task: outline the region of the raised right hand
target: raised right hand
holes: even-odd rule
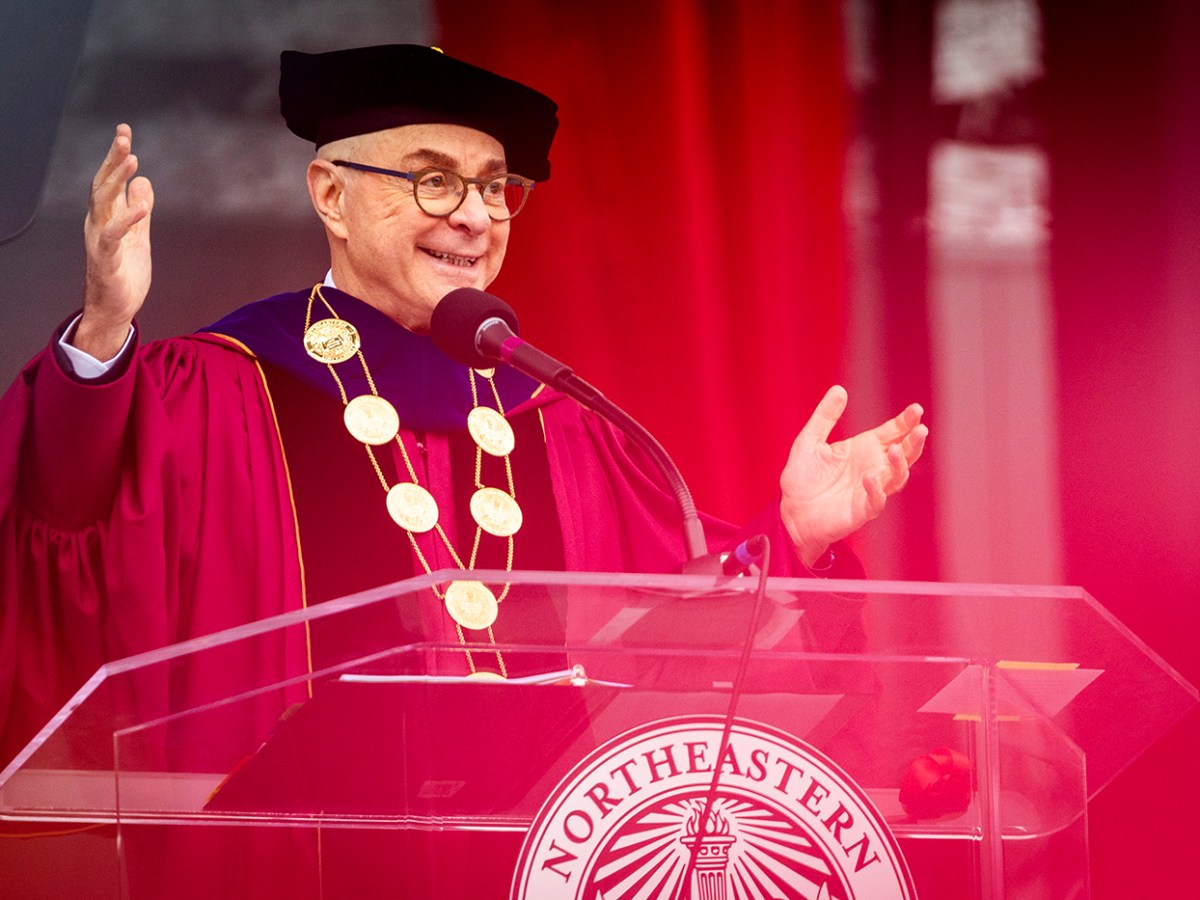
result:
[[[154,199],[151,183],[146,177],[135,177],[139,162],[132,152],[132,133],[129,125],[117,125],[113,142],[93,181],[88,213],[84,225],[86,268],[83,315],[70,343],[101,361],[107,361],[115,357],[127,338],[129,326],[147,296],[151,279],[150,222]]]
[[[921,455],[930,429],[920,422],[924,412],[921,406],[913,403],[895,417],[870,430],[831,444],[827,440],[846,408],[848,397],[843,386],[831,386],[794,442],[781,477],[781,517],[805,565],[812,566],[830,544],[848,536],[882,512],[889,496],[900,490],[908,482],[909,471]]]

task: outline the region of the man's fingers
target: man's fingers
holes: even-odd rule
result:
[[[126,184],[136,171],[136,157],[130,156],[125,159],[122,164],[112,170],[108,177],[95,188],[90,196],[89,209],[89,218],[94,225],[101,226],[114,217],[120,215],[126,205]]]
[[[873,519],[881,514],[886,504],[887,492],[884,488],[879,471],[866,474],[863,478],[863,486],[866,497],[866,503],[865,514],[867,519]]]
[[[131,149],[131,131],[128,125],[118,125],[112,142],[93,180],[93,189],[108,179],[116,167],[120,165],[129,154]]]
[[[917,403],[912,403],[888,424],[890,428],[894,429],[896,435],[894,439],[898,439],[909,434],[919,425],[924,414],[923,407]]]
[[[909,464],[904,453],[898,445],[893,445],[888,448],[886,473],[882,486],[886,494],[891,494],[897,492],[903,488],[909,478]]]
[[[919,424],[924,412],[920,404],[913,403],[895,417],[874,428],[874,434],[885,445],[891,444],[906,438]]]
[[[137,223],[149,216],[149,207],[143,203],[133,207],[128,207],[116,214],[100,225],[99,236],[99,246],[104,247],[121,242],[127,236]]]
[[[126,184],[136,174],[138,162],[131,149],[131,131],[128,125],[120,125],[117,129],[113,142],[93,181],[89,204],[89,215],[95,223],[101,225],[114,215],[125,195]]]
[[[132,217],[130,222],[130,226],[150,216],[153,209],[154,199],[153,189],[150,180],[144,177],[137,177],[129,185],[127,198],[128,210]]]
[[[99,228],[98,244],[103,248],[108,248],[124,239],[137,224],[149,218],[153,208],[154,197],[152,187],[148,179],[144,178],[135,179],[130,185],[127,200],[122,209],[114,212],[104,221],[94,222]]]
[[[907,462],[910,467],[918,461],[922,454],[929,432],[928,426],[921,424],[911,430],[899,445]]]
[[[845,410],[848,399],[845,389],[840,384],[830,387],[797,437],[796,446],[812,446],[826,441]]]
[[[900,491],[908,481],[910,471],[907,461],[898,446],[894,445],[888,449],[886,463],[864,475],[862,482],[866,497],[866,506],[865,513],[868,518],[874,518],[882,512],[888,497]]]

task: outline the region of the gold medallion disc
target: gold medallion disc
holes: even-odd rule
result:
[[[387,444],[397,436],[399,428],[399,419],[396,410],[388,400],[373,394],[365,394],[354,398],[346,406],[344,412],[344,424],[351,435],[360,442],[375,446]]]
[[[487,379],[493,378],[496,370],[493,366],[489,368],[479,368],[475,369],[476,374]]]
[[[497,537],[508,537],[516,533],[522,525],[523,517],[520,507],[510,495],[497,488],[486,487],[475,491],[470,502],[470,510],[475,521],[483,530]]]
[[[339,318],[328,318],[312,323],[306,330],[304,336],[304,344],[306,352],[319,362],[333,364],[343,362],[355,356],[361,345],[360,337],[356,329],[348,322]]]
[[[498,682],[507,681],[506,677],[500,673],[486,670],[479,670],[466,676],[467,680],[489,681]]]
[[[493,456],[500,457],[510,454],[515,447],[515,436],[511,426],[499,412],[488,407],[479,406],[472,409],[467,418],[467,427],[476,444],[484,451]]]
[[[387,506],[389,514],[400,527],[415,533],[424,533],[430,531],[437,525],[439,512],[436,500],[425,488],[410,482],[402,482],[393,486],[387,493]]]
[[[446,609],[455,622],[465,628],[472,630],[482,630],[488,628],[495,622],[498,611],[498,603],[492,591],[482,582],[471,580],[457,580],[450,583],[445,593]]]

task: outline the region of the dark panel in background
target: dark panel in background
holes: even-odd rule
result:
[[[44,185],[61,117],[68,100],[94,0],[10,0],[0,12],[0,122],[5,123],[0,132],[0,245],[14,238],[32,223]]]
[[[41,54],[66,93],[57,140],[35,150],[45,181],[37,216],[19,237],[0,246],[0,317],[7,337],[0,345],[0,386],[8,386],[26,361],[46,344],[54,327],[77,308],[81,300],[84,263],[82,228],[91,181],[120,121],[131,124],[142,173],[153,181],[156,199],[153,217],[154,281],[139,320],[145,339],[190,332],[242,304],[281,291],[298,289],[323,278],[329,259],[323,232],[308,202],[303,174],[314,148],[287,131],[278,113],[277,85],[280,50],[290,48],[313,51],[382,42],[427,42],[431,16],[425,0],[303,0],[285,5],[258,0],[96,0],[86,34],[73,35],[64,0],[0,0],[0,68],[13,59]],[[0,194],[24,167],[13,162],[6,151],[0,158]],[[23,149],[28,136],[6,119],[0,142]],[[17,25],[26,18],[50,45],[17,38]],[[83,49],[66,63],[60,50],[72,41]],[[0,104],[11,102],[7,76],[0,90]]]
[[[1052,258],[1058,334],[1066,581],[1086,586],[1125,624],[1195,683],[1200,679],[1200,489],[1196,447],[1200,432],[1200,107],[1194,96],[1200,81],[1200,8],[1189,0],[1104,7],[1103,14],[1071,4],[1045,3],[1053,230]],[[1194,713],[1089,805],[1094,898],[1174,897],[1186,892],[1200,831],[1200,716]]]

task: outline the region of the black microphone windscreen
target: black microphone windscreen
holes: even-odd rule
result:
[[[515,334],[519,331],[517,316],[509,304],[486,292],[471,288],[458,288],[445,295],[434,309],[431,319],[430,335],[435,345],[450,358],[475,368],[486,368],[494,365],[494,360],[481,354],[476,345],[476,339],[480,326],[490,318],[498,318],[504,321]]]

